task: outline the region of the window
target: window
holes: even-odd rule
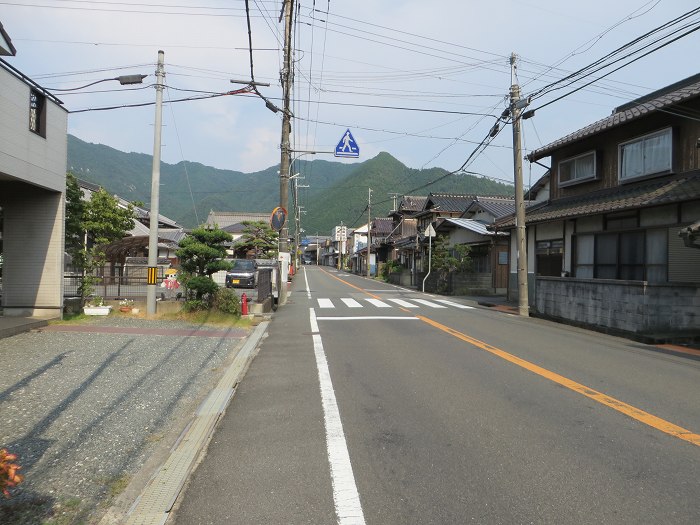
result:
[[[669,128],[664,130],[647,135],[626,143],[620,144],[619,149],[619,180],[623,182],[651,175],[671,172],[672,166],[672,130]]]
[[[29,130],[43,137],[46,136],[45,118],[46,112],[46,105],[45,96],[39,92],[33,89],[30,90],[29,121]]]
[[[559,163],[559,185],[564,186],[574,184],[585,181],[596,179],[596,152],[593,151],[588,153],[564,160]]]
[[[645,280],[649,282],[666,282],[668,265],[667,232],[662,228],[652,230],[640,230],[582,235],[576,236],[575,275],[579,278],[615,279],[626,280]]]
[[[562,238],[558,240],[553,240],[537,241],[535,246],[536,264],[536,273],[540,276],[561,276],[563,259],[563,254],[564,242]]]
[[[576,259],[575,276],[579,278],[593,278],[594,274],[594,235],[578,235],[576,238]]]

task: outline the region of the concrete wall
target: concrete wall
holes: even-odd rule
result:
[[[63,193],[52,192],[26,184],[0,183],[1,194],[0,201],[4,215],[3,248],[4,263],[3,274],[3,315],[10,316],[61,317],[63,297],[64,210]]]
[[[29,130],[30,98],[31,89],[28,83],[4,68],[0,68],[0,202],[4,214],[3,237],[3,316],[18,316],[60,317],[62,313],[63,289],[64,220],[67,153],[67,112],[49,97],[45,96],[44,130],[43,136]]]
[[[649,284],[644,282],[592,279],[578,279],[547,277],[537,277],[536,312],[541,315],[573,322],[577,324],[593,326],[638,334],[672,334],[700,332],[700,287],[694,284]]]
[[[29,130],[29,114],[30,86],[9,72],[0,67],[0,144],[0,175],[4,175],[48,189],[61,192],[65,192],[65,178],[67,159],[67,112],[62,108],[46,97],[46,136],[43,137]]]

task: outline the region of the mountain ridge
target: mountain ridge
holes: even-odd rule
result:
[[[513,195],[513,186],[470,175],[449,176],[443,168],[410,169],[385,151],[374,157],[363,162],[350,164],[319,159],[310,160],[296,159],[291,168],[299,175],[299,202],[305,208],[301,218],[302,226],[308,234],[325,234],[342,222],[350,227],[359,226],[367,221],[368,188],[372,188],[372,217],[385,217],[393,206],[392,194],[426,195],[431,192],[490,195]],[[209,211],[244,211],[251,212],[272,211],[279,203],[279,164],[251,173],[216,168],[197,162],[181,161],[176,164],[161,163],[159,212],[188,228],[204,223]],[[150,203],[152,155],[121,151],[106,145],[90,143],[68,134],[68,169],[79,178],[103,187],[108,191],[132,202]],[[293,180],[290,184],[289,208],[294,208]]]

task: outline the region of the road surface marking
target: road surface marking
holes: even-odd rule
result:
[[[353,472],[338,406],[331,379],[327,361],[320,333],[312,334],[315,355],[319,378],[326,433],[327,451],[330,467],[336,516],[340,525],[363,525],[365,521]],[[312,330],[317,324],[313,307],[310,311],[310,319]]]
[[[331,277],[345,284],[350,287],[366,294],[376,299],[380,299],[380,297],[374,295],[365,290],[346,281],[334,275],[333,275],[327,271],[322,269],[323,273],[324,272]]]
[[[427,300],[422,299],[418,299],[412,298],[412,301],[428,306],[432,308],[445,308],[447,307]]]
[[[311,329],[312,333],[319,333],[319,328],[317,322],[317,318],[315,315],[314,309],[310,307],[310,317]]]
[[[370,299],[366,299],[366,301],[375,306],[379,308],[390,308],[392,307],[388,304],[378,299],[374,298],[368,298]]]
[[[656,347],[663,349],[695,356],[700,356],[700,350],[672,344],[661,344]]]
[[[341,298],[341,300],[344,304],[350,308],[362,308],[363,306],[358,302],[354,299],[350,298]]]
[[[401,299],[395,299],[391,298],[387,300],[394,303],[407,308],[419,308],[417,305],[413,304]]]
[[[454,307],[461,309],[475,309],[475,307],[461,304],[457,303],[447,300],[440,299],[436,299],[436,303],[437,302]]]
[[[335,308],[335,307],[331,299],[325,298],[318,298],[317,301],[320,308]]]
[[[307,275],[306,268],[303,268],[304,272],[304,277],[305,281],[307,298],[310,299],[311,299],[311,294],[309,286],[308,281]]]
[[[541,367],[486,343],[422,316],[417,316],[417,318],[432,326],[453,336],[525,369],[530,371],[628,416],[638,421],[670,435],[679,438],[700,447],[700,435],[683,428],[614,398]]]
[[[317,317],[317,320],[380,320],[418,320],[418,318],[414,316],[325,316],[323,317]]]

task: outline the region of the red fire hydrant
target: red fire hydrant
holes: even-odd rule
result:
[[[242,315],[248,315],[248,311],[247,296],[245,292],[243,292],[241,296],[241,311]]]

